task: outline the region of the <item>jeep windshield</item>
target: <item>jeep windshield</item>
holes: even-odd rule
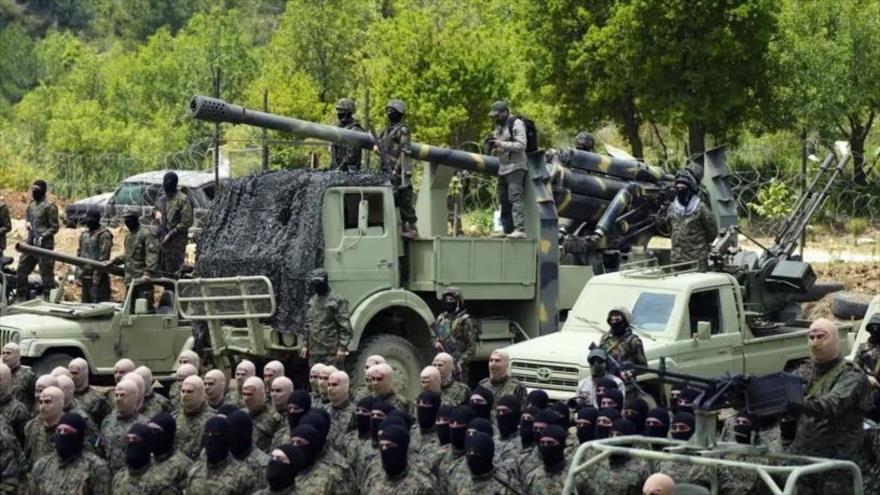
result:
[[[653,288],[641,290],[637,287],[595,284],[588,284],[580,296],[571,312],[574,319],[568,322],[564,328],[572,330],[592,330],[609,331],[606,321],[608,312],[614,307],[623,306],[632,312],[632,324],[639,329],[659,337],[665,332],[676,301],[677,292]]]

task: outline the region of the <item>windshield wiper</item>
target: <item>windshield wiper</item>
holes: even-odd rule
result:
[[[642,329],[641,328],[631,324],[631,327],[637,335],[648,338],[652,341],[656,341],[656,338],[652,335],[646,330]]]
[[[603,329],[599,323],[579,315],[573,315],[575,318],[588,324],[603,333],[608,333],[608,331]]]

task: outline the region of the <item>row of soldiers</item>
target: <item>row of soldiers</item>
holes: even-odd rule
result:
[[[101,222],[101,212],[89,209],[85,221],[85,228],[79,239],[77,256],[114,265],[124,265],[126,285],[136,278],[161,274],[174,275],[183,267],[189,230],[194,220],[192,204],[178,187],[178,178],[175,172],[167,172],[163,178],[163,193],[158,199],[152,216],[156,224],[154,229],[141,224],[139,211],[127,212],[123,218],[128,232],[124,241],[124,255],[110,259],[114,241],[112,232]],[[26,211],[26,236],[23,243],[49,250],[55,249],[55,237],[59,229],[59,214],[57,206],[47,198],[47,182],[36,179],[31,188],[32,200],[28,203]],[[28,277],[38,265],[45,294],[54,287],[54,260],[23,254],[17,267],[16,296],[19,301],[27,297]],[[90,268],[80,268],[78,273],[82,289],[81,298],[83,302],[98,302],[109,301],[111,296],[109,274]],[[5,248],[7,233],[12,230],[8,207],[0,200],[0,256]]]

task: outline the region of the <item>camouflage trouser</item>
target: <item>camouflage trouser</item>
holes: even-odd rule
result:
[[[399,208],[400,212],[401,220],[408,223],[415,224],[417,220],[413,202],[413,190],[411,186],[397,188],[395,192],[395,205]]]
[[[309,368],[319,363],[327,365],[331,365],[335,366],[340,369],[345,369],[340,366],[344,366],[344,362],[340,363],[336,358],[336,353],[328,354],[315,354],[310,351],[308,355],[309,364]]]
[[[524,195],[524,190],[525,170],[515,170],[507,174],[498,176],[497,194],[499,203],[501,207],[500,218],[505,233],[510,233],[515,229],[525,230]]]
[[[186,248],[186,243],[175,243],[173,241],[162,247],[159,271],[164,272],[161,276],[170,276],[180,270],[185,260]]]
[[[23,254],[20,259],[17,271],[17,287],[24,292],[28,286],[28,277],[33,271],[36,266],[39,265],[41,277],[46,296],[51,289],[55,287],[54,278],[54,261],[44,258],[37,257],[29,254]],[[52,250],[54,246],[49,246],[44,248]]]
[[[81,284],[81,301],[85,303],[93,303],[110,301],[111,293],[109,275],[105,273],[90,273],[82,276],[80,280]]]

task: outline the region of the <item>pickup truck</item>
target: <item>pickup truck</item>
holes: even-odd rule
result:
[[[546,390],[552,399],[565,400],[574,396],[578,381],[590,375],[587,360],[589,344],[600,340],[607,331],[606,316],[614,306],[624,306],[631,310],[636,334],[641,337],[650,367],[659,367],[659,357],[665,357],[668,370],[707,377],[716,377],[729,373],[765,374],[793,369],[808,357],[807,334],[810,321],[796,320],[788,325],[762,320],[744,310],[742,288],[733,276],[719,272],[699,273],[691,269],[669,269],[665,267],[643,266],[592,277],[583,288],[560,332],[528,340],[505,348],[511,357],[511,374],[531,389],[540,388]],[[851,325],[841,325],[842,354],[848,354],[851,340],[848,336]],[[640,382],[652,380],[651,374],[637,377]]]
[[[127,357],[139,364],[150,367],[158,381],[171,379],[179,353],[193,345],[191,322],[179,317],[178,303],[175,297],[177,280],[157,279],[150,280],[157,292],[162,294],[157,300],[159,305],[152,309],[145,299],[132,300],[133,288],[145,282],[139,279],[132,282],[123,303],[85,303],[44,300],[40,298],[12,305],[0,301],[0,347],[11,341],[20,344],[23,364],[32,366],[37,374],[49,373],[55,366],[66,366],[74,357],[82,357],[89,363],[91,375],[96,384],[113,383],[113,365],[120,358]]]

